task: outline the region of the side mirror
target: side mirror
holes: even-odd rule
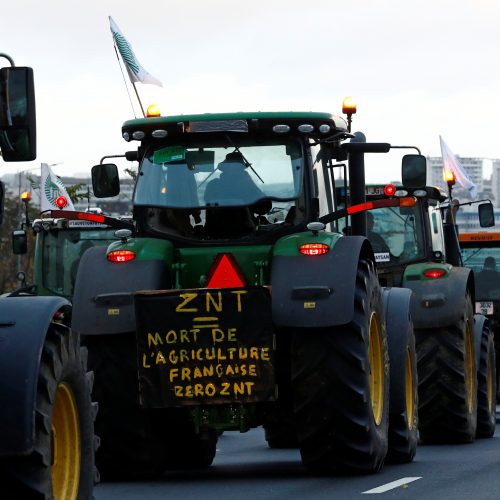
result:
[[[478,205],[478,211],[480,226],[483,227],[491,227],[495,225],[494,212],[492,203],[483,203]]]
[[[118,195],[120,191],[120,187],[118,169],[115,164],[99,164],[91,168],[92,182],[94,194],[97,198],[106,198]]]
[[[426,177],[427,169],[427,164],[425,156],[417,154],[408,154],[403,156],[402,161],[402,183],[405,188],[417,189],[421,189],[425,188],[427,181]]]
[[[0,69],[0,146],[3,160],[7,162],[24,161],[33,161],[36,157],[36,116],[33,71],[30,67],[6,67]]]
[[[14,230],[12,234],[12,247],[14,255],[21,255],[27,253],[27,235],[25,230]]]
[[[343,143],[340,148],[350,153],[388,153],[392,146],[388,143],[373,143],[352,141],[347,143]]]

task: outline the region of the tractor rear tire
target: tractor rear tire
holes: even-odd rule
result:
[[[379,471],[383,466],[388,447],[389,393],[389,360],[381,293],[373,262],[368,260],[361,260],[358,264],[354,302],[354,316],[349,324],[337,327],[317,329],[300,329],[294,332],[292,344],[292,388],[299,446],[303,464],[312,471],[326,473],[371,473]]]
[[[96,456],[96,462],[103,480],[138,480],[155,478],[162,474],[165,468],[164,437],[160,420],[161,412],[141,408],[139,404],[135,334],[124,334],[87,336],[84,341],[89,350],[89,365],[95,374],[93,397],[99,404],[99,413],[96,420],[96,433],[101,437],[101,445]]]
[[[92,498],[94,483],[98,481],[98,474],[94,462],[94,453],[99,441],[94,434],[94,421],[97,410],[97,404],[91,402],[91,395],[93,376],[87,369],[87,354],[85,348],[81,348],[78,335],[62,324],[51,323],[42,349],[36,397],[34,449],[29,455],[22,457],[10,457],[0,462],[0,497],[8,499],[40,499],[71,500]]]
[[[424,443],[466,443],[474,441],[477,424],[477,375],[474,348],[473,327],[473,311],[471,297],[467,294],[464,301],[463,314],[455,324],[448,327],[425,330],[416,330],[418,360],[419,398],[419,415],[420,437]]]
[[[408,463],[414,460],[419,440],[418,423],[418,392],[417,369],[417,358],[412,320],[408,319],[406,335],[400,331],[389,333],[388,337],[390,358],[390,405],[389,428],[389,446],[387,458],[387,463]]]
[[[496,367],[495,351],[493,335],[489,327],[485,327],[482,332],[481,341],[480,359],[478,371],[478,401],[476,437],[481,438],[489,438],[494,435],[496,426],[496,375],[495,371]]]

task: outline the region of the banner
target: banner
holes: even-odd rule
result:
[[[42,163],[41,168],[40,195],[40,211],[42,212],[50,210],[59,210],[64,208],[64,210],[75,210],[72,201],[68,194],[64,185],[59,177],[54,174],[48,164]],[[60,197],[64,197],[66,201],[66,205],[62,206],[57,206],[56,201]]]
[[[161,87],[163,86],[161,82],[146,71],[138,61],[134,53],[130,44],[121,32],[116,24],[109,15],[110,27],[114,41],[125,65],[131,81],[133,83],[138,81],[145,84],[153,84]]]
[[[464,189],[468,191],[470,199],[473,200],[477,197],[477,187],[473,182],[464,168],[444,141],[440,135],[440,141],[444,172],[453,172],[455,179]]]

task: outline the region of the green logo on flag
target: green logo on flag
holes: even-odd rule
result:
[[[55,182],[52,180],[50,175],[48,175],[43,186],[46,199],[53,205],[56,206],[55,202],[58,197],[62,195],[61,187],[62,189],[63,187],[61,183],[58,179]]]
[[[140,71],[140,67],[135,58],[131,48],[129,44],[125,38],[119,33],[113,31],[113,37],[120,53],[123,59],[128,66],[133,72],[134,74],[138,76]]]

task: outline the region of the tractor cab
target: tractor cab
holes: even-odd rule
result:
[[[138,152],[139,168],[133,201],[138,234],[168,239],[180,245],[204,245],[218,242],[240,244],[257,244],[275,241],[286,234],[305,230],[307,223],[318,219],[320,206],[318,180],[326,176],[336,145],[340,154],[339,142],[349,136],[344,119],[324,113],[237,113],[229,115],[195,115],[139,119],[126,122],[123,127],[123,136],[127,141],[141,140]],[[116,176],[109,164],[93,167],[94,191],[110,195],[102,186],[111,185]],[[330,204],[325,210],[333,211],[335,207]]]

